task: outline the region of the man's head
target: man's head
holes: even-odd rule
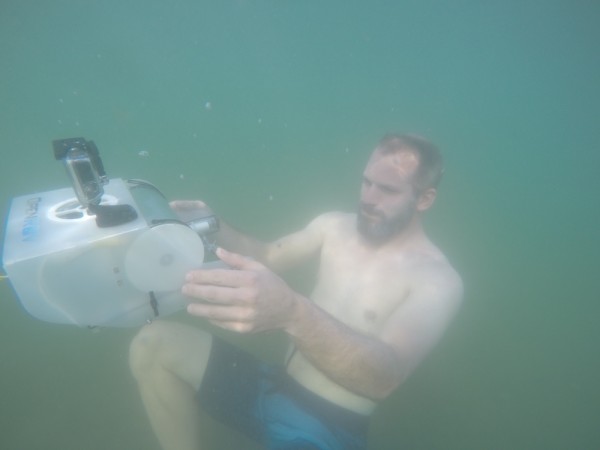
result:
[[[407,228],[418,215],[430,207],[435,199],[437,186],[442,177],[443,169],[442,159],[437,147],[426,139],[415,135],[403,135],[391,134],[384,137],[372,153],[364,172],[357,226],[360,233],[368,240],[374,243],[383,243]]]

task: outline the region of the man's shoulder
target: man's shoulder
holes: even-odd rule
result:
[[[445,283],[449,287],[453,287],[458,290],[462,290],[463,283],[460,275],[450,262],[444,257],[443,260],[436,261],[432,266],[432,271],[434,275],[441,281]]]
[[[339,221],[351,221],[355,220],[356,214],[347,212],[339,211],[330,211],[321,214],[316,217],[315,220],[319,220],[332,222]]]
[[[319,215],[311,222],[310,226],[317,228],[323,231],[334,231],[338,232],[353,225],[355,221],[356,215],[351,213],[336,211],[330,211]]]
[[[445,290],[449,296],[461,299],[463,294],[463,282],[461,276],[442,252],[438,250],[437,252],[423,254],[414,268],[414,281],[416,285],[428,289]]]

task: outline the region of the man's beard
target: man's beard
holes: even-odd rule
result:
[[[369,205],[361,204],[357,215],[357,231],[370,243],[376,245],[380,245],[390,240],[406,228],[415,214],[416,210],[415,206],[416,201],[409,204],[401,211],[390,217],[386,217],[383,213],[379,212]],[[377,222],[371,222],[368,218],[363,215],[363,212],[379,219]]]

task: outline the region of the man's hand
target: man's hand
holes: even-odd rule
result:
[[[260,263],[249,258],[219,248],[216,255],[232,269],[195,270],[188,273],[182,291],[191,301],[186,310],[191,314],[206,318],[215,325],[233,331],[244,333],[286,328],[293,320],[297,301],[296,294],[281,278]]]
[[[199,200],[176,200],[169,203],[171,208],[183,222],[190,222],[197,219],[208,216],[213,214],[210,208],[203,202]]]

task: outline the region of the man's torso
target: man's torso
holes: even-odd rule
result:
[[[443,255],[428,240],[407,252],[375,251],[367,246],[359,237],[355,226],[355,215],[339,213],[328,221],[321,250],[318,277],[311,299],[322,308],[333,316],[353,329],[367,335],[377,336],[391,313],[403,304],[419,276],[415,276],[429,261],[439,258],[443,259]],[[288,373],[308,389],[337,404],[358,413],[370,414],[376,405],[372,400],[359,396],[336,384],[313,366],[300,352],[294,352],[288,363]]]

